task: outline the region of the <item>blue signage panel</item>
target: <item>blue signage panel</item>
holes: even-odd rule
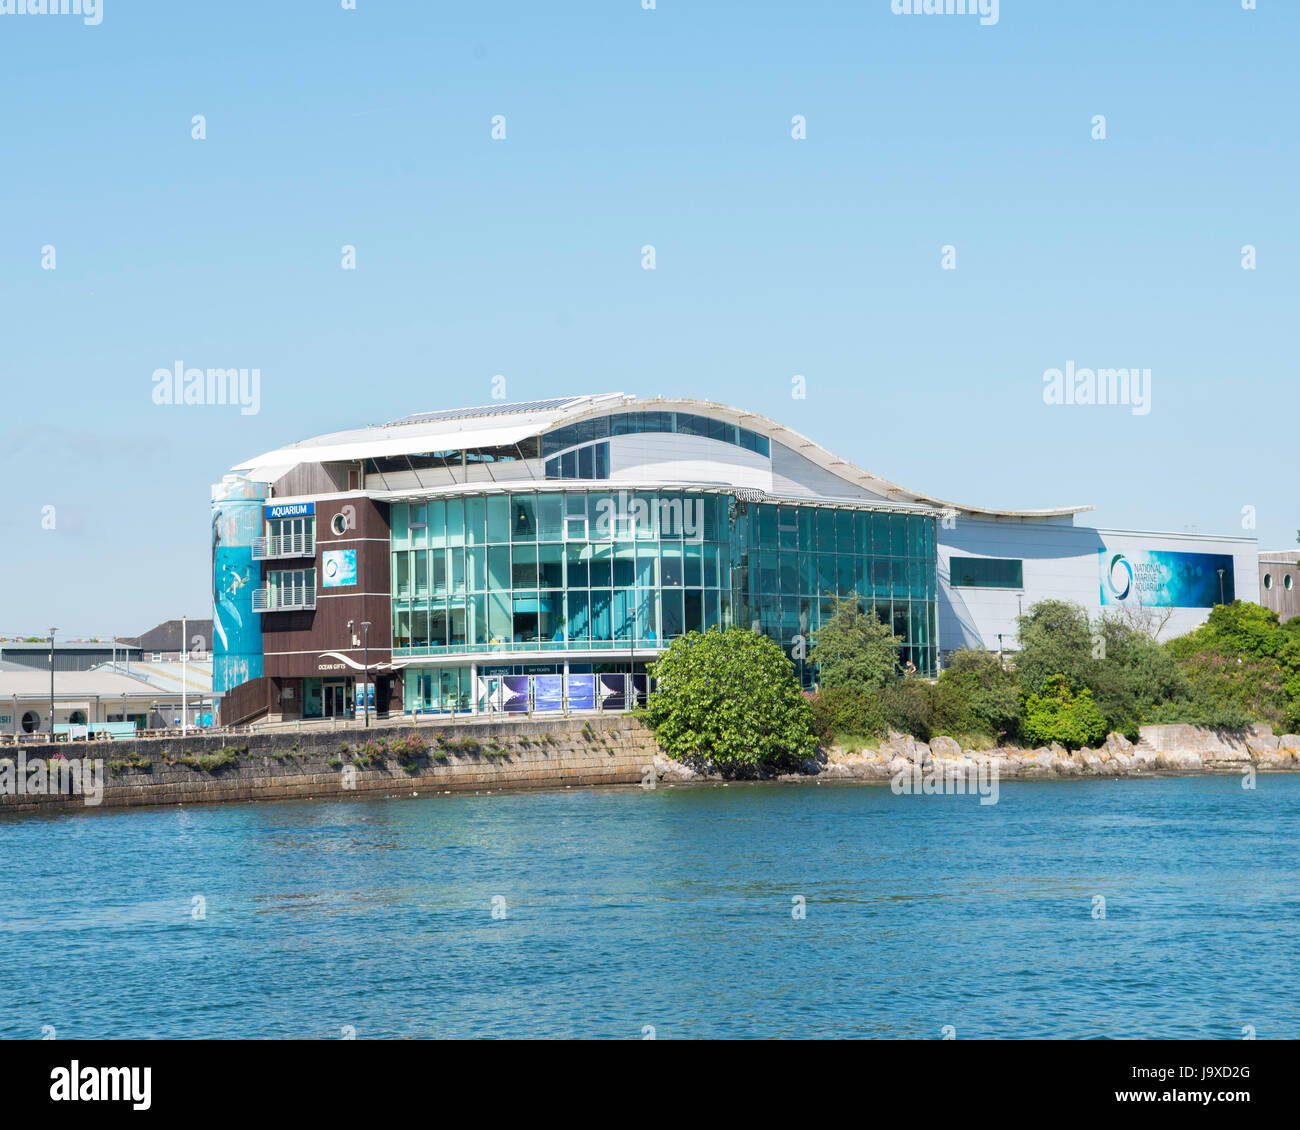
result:
[[[315,502],[301,502],[299,503],[289,503],[267,504],[264,509],[264,515],[266,519],[279,519],[314,515]]]
[[[1100,602],[1103,606],[1130,605],[1149,607],[1208,608],[1220,603],[1230,603],[1235,599],[1233,561],[1230,555],[1188,553],[1150,550],[1125,553],[1102,548],[1098,550],[1100,575]]]
[[[343,587],[355,585],[357,581],[356,549],[326,550],[322,555],[322,587]]]

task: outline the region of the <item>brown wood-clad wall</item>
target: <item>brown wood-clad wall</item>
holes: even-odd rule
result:
[[[385,662],[391,658],[392,626],[388,506],[357,494],[315,502],[317,591],[315,610],[263,613],[264,674],[277,677],[357,674],[336,660],[319,658],[325,652],[340,652],[362,665],[364,659],[362,622],[369,620],[370,663]],[[357,585],[333,589],[322,587],[322,554],[329,549],[357,549]],[[306,559],[262,562],[263,574],[275,569],[306,567]],[[350,526],[340,535],[331,527],[336,514],[345,514]]]

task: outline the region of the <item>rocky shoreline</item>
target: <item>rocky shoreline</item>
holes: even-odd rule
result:
[[[877,748],[851,752],[834,746],[804,763],[797,772],[778,774],[755,773],[753,778],[795,783],[826,780],[891,781],[901,774],[922,771],[931,776],[960,780],[993,774],[1001,781],[1158,776],[1300,770],[1300,734],[1274,735],[1270,726],[1258,725],[1244,731],[1218,731],[1186,725],[1142,726],[1136,745],[1119,733],[1109,734],[1103,746],[1070,751],[1058,745],[1033,749],[1002,747],[986,750],[964,750],[953,738],[937,737],[927,743],[892,731]],[[722,781],[725,777],[708,766],[692,767],[660,755],[653,760],[657,779],[667,784]]]

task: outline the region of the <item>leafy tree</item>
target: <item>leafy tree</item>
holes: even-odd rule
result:
[[[939,687],[951,687],[965,697],[969,705],[971,725],[960,733],[981,733],[997,738],[1018,733],[1021,711],[1021,695],[1016,675],[1004,668],[997,654],[988,651],[962,648],[952,654],[939,678]]]
[[[1043,694],[1053,676],[1062,675],[1074,686],[1090,686],[1098,660],[1093,658],[1094,642],[1087,613],[1080,605],[1058,600],[1045,600],[1036,603],[1018,619],[1019,649],[1015,657],[1015,666],[1020,685],[1025,695]]]
[[[856,593],[836,601],[832,613],[816,631],[814,644],[809,653],[810,660],[818,667],[819,688],[854,687],[869,691],[879,689],[896,676],[901,642],[874,612],[865,615]]]
[[[711,762],[725,773],[753,767],[788,765],[817,753],[811,704],[798,688],[793,665],[775,642],[753,631],[736,628],[721,630],[715,628],[703,633],[691,632],[674,640],[664,655],[649,668],[657,686],[649,698],[645,715],[665,753],[677,760],[699,764]]]
[[[1075,748],[1100,742],[1106,735],[1106,720],[1093,700],[1092,692],[1085,688],[1073,694],[1064,676],[1056,675],[1049,679],[1042,695],[1030,694],[1026,700],[1022,728],[1025,736],[1031,743],[1045,745],[1056,742],[1068,748]]]
[[[1206,622],[1186,635],[1169,642],[1168,653],[1176,658],[1188,686],[1187,694],[1161,712],[1163,717],[1207,725],[1240,726],[1262,721],[1285,730],[1300,729],[1300,631],[1279,625],[1277,614],[1247,601],[1215,606]]]

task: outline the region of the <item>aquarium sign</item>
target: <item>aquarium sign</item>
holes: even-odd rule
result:
[[[1098,550],[1100,577],[1100,603],[1104,606],[1121,606],[1207,608],[1234,600],[1233,557],[1226,555],[1156,551],[1117,552],[1103,547]]]
[[[264,515],[267,520],[300,517],[314,515],[314,502],[267,504],[264,509]]]

